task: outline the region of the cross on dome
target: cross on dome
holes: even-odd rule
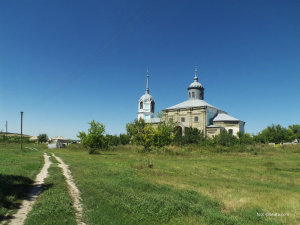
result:
[[[195,68],[195,74],[194,81],[197,82],[198,82],[197,71],[197,65]]]
[[[146,92],[144,93],[149,94],[149,70],[147,67],[147,81]]]

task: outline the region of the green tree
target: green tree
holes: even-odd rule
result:
[[[227,146],[231,146],[235,145],[238,141],[237,137],[234,136],[234,135],[227,133],[229,132],[223,131],[225,132],[221,132],[218,136],[217,134],[214,138],[214,143],[218,145]]]
[[[253,143],[253,139],[249,133],[239,132],[237,132],[238,138],[239,145],[240,144],[251,144]]]
[[[145,120],[141,118],[139,119],[135,119],[133,123],[127,123],[126,125],[126,129],[127,133],[129,136],[132,143],[139,145],[143,144],[144,132],[145,132],[144,130],[146,126]]]
[[[120,144],[125,145],[130,143],[130,136],[127,134],[120,134],[119,136]]]
[[[154,142],[155,130],[152,125],[153,124],[147,124],[144,128],[142,139],[142,145],[144,146],[144,150],[146,151],[150,151],[152,146],[154,145]]]
[[[187,144],[198,143],[203,140],[205,139],[203,134],[204,133],[199,130],[200,129],[190,127],[190,128],[185,131],[185,143]]]
[[[285,142],[286,132],[287,134],[287,129],[278,124],[279,125],[276,125],[272,124],[272,125],[263,130],[259,133],[258,134],[256,140],[258,140],[260,142],[267,143],[271,142],[274,143],[278,143]]]
[[[293,141],[295,139],[300,139],[300,125],[290,125],[289,127],[288,125],[288,130],[290,135],[289,139],[290,137],[290,141]]]
[[[146,124],[144,120],[142,119],[138,119],[140,120],[134,119],[136,120],[132,123],[127,123],[126,125],[126,129],[131,141],[136,144],[145,146],[144,147],[145,152],[146,151],[150,151],[152,146],[161,147],[170,144],[173,138],[173,126],[172,124],[168,124],[165,122],[158,124],[157,128],[154,128],[152,124]]]
[[[173,129],[174,131],[173,124],[169,123],[166,123],[164,120],[163,122],[158,124],[157,129],[155,129],[154,142],[154,146],[161,147],[171,144],[172,141],[174,137]]]
[[[37,138],[38,138],[38,143],[43,143],[47,142],[49,138],[48,138],[47,134],[39,134]]]
[[[119,145],[120,141],[119,137],[116,135],[111,135],[107,134],[106,136],[107,142],[108,140],[108,145],[111,146],[115,146]]]
[[[87,134],[83,131],[78,133],[80,134],[76,136],[81,139],[81,142],[83,146],[88,148],[89,149],[89,153],[92,154],[98,153],[98,150],[103,149],[108,149],[108,142],[104,135],[105,131],[105,127],[102,123],[96,122],[94,120],[89,123],[90,124],[90,128],[88,130],[88,134]]]

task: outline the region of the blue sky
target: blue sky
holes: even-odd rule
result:
[[[156,112],[187,100],[187,87],[193,82],[195,66],[198,66],[198,76],[205,89],[204,100],[210,104],[225,111],[230,115],[246,122],[246,132],[257,133],[273,123],[283,125],[300,124],[299,86],[300,82],[300,0],[278,1],[274,0],[226,1],[206,0],[173,1],[157,0],[145,1],[131,0],[121,1],[113,0],[91,1],[41,0],[0,0],[0,129],[5,131],[5,121],[8,121],[8,132],[20,132],[20,111],[24,111],[23,133],[33,135],[47,133],[49,137],[60,135],[69,138],[75,138],[79,131],[88,130],[88,123],[93,119],[105,124],[107,133],[117,134],[126,132],[125,125],[137,118],[138,100],[145,92],[147,67],[150,72],[150,93],[156,101]]]

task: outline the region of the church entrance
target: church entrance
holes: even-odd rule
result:
[[[182,127],[180,126],[175,126],[174,128],[174,132],[176,136],[182,136]]]

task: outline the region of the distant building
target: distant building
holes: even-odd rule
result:
[[[50,139],[49,142],[51,143],[48,143],[48,148],[63,148],[65,147],[68,140],[61,136],[57,136],[55,137]]]
[[[196,128],[203,132],[206,137],[212,137],[224,131],[236,136],[238,132],[244,132],[244,128],[245,122],[228,115],[226,112],[211,105],[204,101],[204,88],[202,84],[198,82],[197,71],[196,67],[194,81],[188,88],[188,100],[165,109],[163,109],[163,120],[171,122],[172,121],[175,125],[175,129],[177,130],[177,134],[184,135],[186,130],[191,127]],[[139,103],[138,118],[141,118],[145,119],[146,123],[151,123],[155,125],[161,122],[161,118],[155,118],[154,109],[155,103],[153,97],[149,93],[149,75],[147,70],[147,82],[146,93],[140,98]]]
[[[62,143],[67,143],[67,139],[63,138],[65,137],[60,136],[56,136],[56,137],[50,139],[50,142],[55,143],[59,142]]]
[[[38,137],[36,136],[32,136],[32,138],[31,136],[29,140],[32,141],[38,141]]]

